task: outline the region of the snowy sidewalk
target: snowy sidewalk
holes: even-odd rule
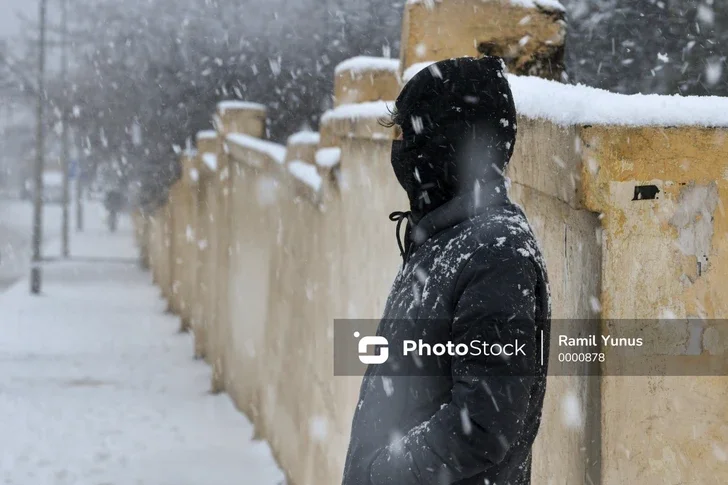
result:
[[[83,236],[75,236],[72,248],[76,261],[48,263],[44,269],[43,296],[29,296],[27,280],[22,280],[0,296],[0,484],[27,485],[190,485],[275,484],[283,481],[283,475],[275,463],[267,443],[250,440],[254,430],[248,420],[235,409],[227,395],[209,395],[210,369],[205,363],[193,360],[191,336],[177,333],[178,319],[164,313],[165,306],[148,275],[138,270],[130,223],[124,218],[119,233],[109,234],[97,220]]]

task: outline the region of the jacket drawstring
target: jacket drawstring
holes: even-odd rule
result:
[[[390,221],[397,222],[396,231],[396,237],[401,256],[405,262],[406,262],[410,247],[411,247],[411,242],[409,236],[410,231],[411,211],[394,211],[389,216]],[[400,230],[403,221],[407,220],[408,224],[405,229],[405,240],[403,244],[401,237]]]

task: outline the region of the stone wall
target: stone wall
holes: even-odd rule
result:
[[[406,198],[391,171],[389,156],[393,131],[377,122],[388,113],[404,72],[413,73],[420,62],[496,49],[516,73],[557,77],[565,27],[559,9],[515,6],[509,2],[450,1],[406,3],[402,56],[397,70],[391,60],[357,59],[336,70],[337,107],[323,116],[319,135],[307,133],[292,135],[286,147],[264,140],[265,108],[252,103],[223,102],[214,113],[216,131],[198,136],[196,156],[182,156],[183,178],[173,187],[168,204],[155,212],[144,230],[152,274],[175,312],[188,319],[197,339],[195,353],[213,365],[213,391],[226,391],[255,424],[258,436],[268,440],[293,485],[339,483],[361,378],[333,376],[333,319],[338,318],[378,318],[400,262],[393,224],[386,219],[390,211],[406,209]],[[643,318],[701,318],[705,322],[698,332],[684,324],[659,344],[679,354],[698,348],[695,362],[726,354],[725,329],[713,322],[728,313],[723,289],[728,281],[728,223],[722,206],[727,197],[728,147],[723,129],[689,126],[621,126],[619,120],[595,122],[549,115],[538,98],[558,101],[565,87],[550,82],[529,93],[512,77],[519,112],[517,145],[508,172],[511,198],[523,207],[544,251],[551,284],[553,319],[583,319],[583,332],[609,331],[610,319]],[[534,453],[534,484],[728,483],[728,383],[724,377],[601,376],[593,366],[580,376],[549,376],[541,430]],[[659,198],[640,200],[634,188],[650,185],[659,189]],[[558,111],[590,111],[581,103],[570,109],[565,96]],[[205,154],[216,156],[214,169],[205,163]],[[660,98],[660,103],[678,103],[674,98]]]
[[[727,353],[725,318],[728,314],[725,290],[728,280],[728,219],[722,205],[728,200],[728,130],[707,128],[617,127],[582,127],[581,134],[590,166],[583,171],[588,207],[602,213],[603,243],[606,248],[602,274],[602,317],[621,325],[630,325],[629,319],[672,319],[672,332],[660,331],[654,354],[697,355],[692,364],[697,369],[702,362]],[[728,438],[728,378],[728,359],[723,359],[723,368],[712,371],[710,376],[645,376],[623,377],[607,376],[602,379],[602,472],[604,483],[719,483],[728,480],[728,463],[724,455]],[[659,190],[654,198],[636,198],[636,187],[653,186]],[[640,335],[648,335],[656,329],[639,329]],[[697,322],[697,331],[689,328]],[[610,331],[605,320],[604,332]]]

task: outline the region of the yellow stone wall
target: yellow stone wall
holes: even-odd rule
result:
[[[563,68],[559,63],[562,57],[566,30],[563,11],[519,7],[506,0],[481,1],[467,0],[424,1],[406,2],[405,6],[401,45],[401,64],[403,70],[417,63],[464,56],[497,55],[503,58],[512,73],[558,79]]]
[[[174,186],[168,205],[149,218],[149,256],[154,278],[176,311],[181,311],[173,291],[174,255],[203,266],[209,294],[198,307],[214,310],[199,345],[213,368],[213,391],[225,389],[256,426],[257,435],[268,440],[292,485],[339,483],[361,378],[332,376],[332,327],[334,318],[378,318],[400,261],[392,224],[386,219],[390,211],[406,208],[406,199],[391,171],[389,159],[393,129],[381,127],[376,116],[354,117],[329,116],[321,126],[320,146],[291,145],[283,165],[263,152],[223,140],[229,132],[264,136],[264,109],[216,112],[217,136],[198,140],[198,150],[218,153],[218,173],[203,174],[194,226],[214,247],[207,257],[176,245],[173,207],[185,185]],[[585,319],[584,332],[607,331],[622,318],[703,318],[695,365],[725,355],[726,330],[715,321],[728,314],[724,288],[728,282],[728,226],[723,205],[727,199],[728,157],[725,130],[690,127],[559,126],[549,121],[519,116],[518,140],[508,172],[511,198],[522,205],[543,249],[551,282],[553,319]],[[728,484],[728,383],[724,377],[605,376],[549,376],[541,430],[534,450],[533,484]],[[516,7],[501,1],[452,0],[406,3],[401,65],[404,69],[418,62],[478,53],[478,46],[506,56],[511,71],[557,77],[559,66],[546,73],[540,61],[560,54],[564,36],[562,13]],[[322,190],[308,193],[288,172],[284,163],[298,158],[311,163],[316,148],[341,147],[341,166],[324,170]],[[395,99],[397,92],[375,72],[336,77],[338,99],[353,103]],[[653,350],[679,354],[695,343],[687,323],[662,334]],[[635,186],[654,185],[660,190],[655,200],[633,200]],[[649,335],[659,335],[654,329],[642,328]],[[201,221],[213,213],[214,223]]]
[[[670,128],[585,127],[581,129],[585,150],[582,176],[585,182],[585,202],[592,210],[602,213],[604,256],[601,305],[603,318],[612,320],[611,325],[636,325],[628,319],[652,319],[653,325],[661,325],[656,318],[702,320],[698,346],[701,354],[697,359],[726,354],[725,342],[728,336],[723,319],[728,315],[728,302],[724,296],[728,281],[728,220],[722,205],[728,200],[728,142],[726,130],[690,127]],[[725,377],[665,377],[657,376],[629,377],[606,376],[602,380],[602,483],[679,483],[704,484],[728,482],[728,462],[719,458],[728,440],[728,382]],[[639,335],[652,337],[655,352],[676,355],[686,354],[692,337],[686,321],[669,329],[638,328]],[[660,190],[655,199],[634,200],[635,186],[654,185]],[[714,348],[721,340],[723,347]],[[611,327],[605,323],[605,333]]]
[[[232,187],[231,183],[233,166],[225,138],[228,133],[243,133],[261,138],[265,132],[266,114],[265,107],[235,106],[218,105],[216,113],[216,127],[218,134],[218,173],[215,180],[216,210],[217,227],[216,232],[216,292],[216,322],[211,326],[208,344],[208,357],[213,369],[211,388],[213,392],[219,392],[225,389],[225,367],[226,357],[225,353],[231,333],[230,298],[235,298],[230,293],[230,259],[234,246],[231,238],[232,210]]]
[[[377,69],[364,69],[354,68],[350,69],[337,69],[334,79],[334,105],[339,106],[345,104],[359,103],[368,101],[387,100],[395,99],[401,88],[401,83],[399,75],[399,69],[394,70],[381,68]]]

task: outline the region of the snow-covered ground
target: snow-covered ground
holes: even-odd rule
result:
[[[129,484],[170,485],[275,484],[283,481],[283,475],[277,466],[266,443],[252,440],[253,425],[235,409],[228,396],[209,394],[210,368],[202,362],[193,360],[191,336],[178,333],[178,318],[164,313],[165,306],[148,275],[137,269],[130,222],[123,218],[118,234],[111,234],[103,227],[102,210],[87,210],[88,229],[82,236],[74,235],[72,251],[77,260],[45,263],[42,296],[29,296],[27,281],[22,280],[0,295],[0,461],[0,483],[18,485],[125,485]],[[46,244],[46,254],[57,254],[57,240]]]
[[[12,199],[0,199],[0,293],[27,271],[31,254],[30,250],[32,215],[32,202]],[[61,206],[49,204],[45,206],[43,217],[44,237],[45,241],[53,241],[61,232]]]

